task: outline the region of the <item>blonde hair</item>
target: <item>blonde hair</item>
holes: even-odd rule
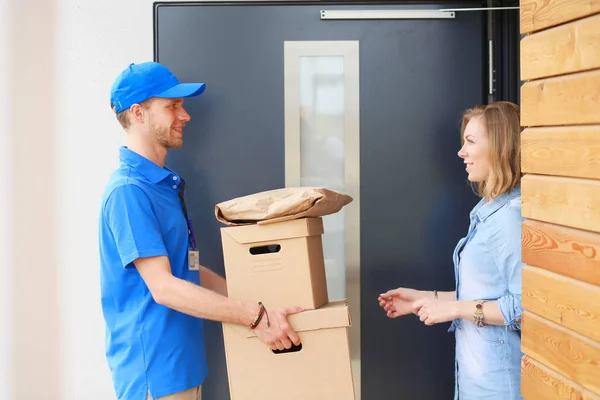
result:
[[[110,104],[111,109],[116,115],[117,120],[124,129],[128,129],[131,125],[130,117],[129,113],[129,109],[124,110],[116,114],[116,109],[112,101]],[[153,99],[154,98],[149,99],[139,103],[145,110],[149,108]]]
[[[519,106],[510,102],[498,101],[485,105],[479,105],[473,108],[466,110],[463,114],[461,129],[461,141],[464,146],[464,132],[467,125],[473,118],[481,118],[488,140],[489,147],[488,152],[490,168],[488,177],[486,181],[473,184],[473,188],[476,193],[487,200],[493,200],[516,187],[521,181],[521,156],[520,152],[521,132]]]

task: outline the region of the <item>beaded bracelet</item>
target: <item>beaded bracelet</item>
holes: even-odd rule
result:
[[[254,320],[250,325],[249,328],[251,329],[255,329],[258,325],[262,319],[263,315],[266,314],[267,318],[267,327],[270,327],[270,322],[268,314],[265,307],[262,302],[259,302],[259,310]]]
[[[250,329],[255,329],[260,322],[263,316],[265,308],[259,301],[259,310],[256,316],[253,321],[249,326]]]

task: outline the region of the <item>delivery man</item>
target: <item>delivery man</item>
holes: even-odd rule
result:
[[[288,349],[301,343],[298,334],[288,325],[287,316],[302,311],[299,307],[281,308],[267,308],[261,303],[247,303],[228,299],[225,279],[203,266],[199,265],[191,220],[187,218],[182,177],[164,165],[168,150],[183,146],[183,128],[191,118],[183,106],[184,98],[198,96],[205,91],[205,83],[182,83],[163,65],[152,61],[128,66],[115,80],[110,93],[111,107],[127,136],[127,145],[119,149],[120,164],[110,177],[102,199],[99,222],[99,243],[102,310],[106,324],[106,354],[118,400],[166,399],[175,400],[200,399],[200,387],[207,375],[207,365],[203,340],[203,319],[239,324],[254,329],[258,337],[272,349]]]

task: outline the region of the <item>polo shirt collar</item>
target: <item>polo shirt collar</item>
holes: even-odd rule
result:
[[[150,181],[157,184],[174,173],[166,167],[162,168],[155,163],[135,152],[129,149],[125,146],[122,146],[119,151],[119,156],[121,163],[127,164],[135,169]]]

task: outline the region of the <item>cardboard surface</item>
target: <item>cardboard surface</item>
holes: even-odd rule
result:
[[[307,311],[291,316],[289,322],[298,333],[302,342],[302,348],[298,351],[279,354],[274,354],[268,346],[258,339],[250,329],[232,324],[223,324],[223,329],[230,389],[231,400],[354,400],[354,391],[348,335],[350,320],[348,307],[345,302],[332,302],[320,309]]]
[[[322,329],[326,329],[351,326],[351,320],[348,311],[347,303],[344,299],[339,301],[331,302],[318,309],[310,310],[289,316],[288,320],[290,324],[296,332],[310,331],[314,331]],[[230,326],[241,335],[248,338],[256,336],[255,331],[247,327],[233,324]]]
[[[328,298],[322,241],[323,223],[321,218],[305,218],[266,225],[253,225],[221,228],[221,233],[228,292],[230,299],[253,302],[261,301],[268,307],[300,306],[306,309],[316,309],[328,303]]]

